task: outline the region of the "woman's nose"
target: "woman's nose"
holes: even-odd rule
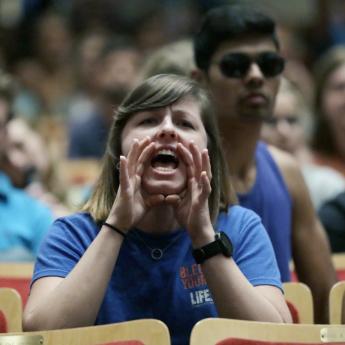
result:
[[[167,118],[161,123],[159,130],[158,128],[157,136],[158,138],[163,139],[175,139],[177,138],[177,134],[176,129],[172,120],[173,119]]]
[[[177,138],[177,134],[174,128],[172,127],[164,127],[160,129],[157,134],[158,138],[163,139],[175,139]]]

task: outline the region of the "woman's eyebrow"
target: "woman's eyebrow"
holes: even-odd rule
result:
[[[179,109],[175,109],[174,108],[173,113],[175,113],[179,115],[185,115],[194,119],[195,118],[195,114],[191,112],[185,110]]]

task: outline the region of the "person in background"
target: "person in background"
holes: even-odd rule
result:
[[[128,38],[120,36],[116,36],[108,39],[101,50],[94,65],[96,70],[94,71],[95,87],[93,100],[94,105],[88,113],[82,110],[78,112],[74,111],[68,124],[68,148],[67,157],[73,159],[100,159],[104,154],[107,136],[112,119],[114,111],[121,102],[128,91],[133,87],[137,80],[140,54]]]
[[[178,75],[189,76],[192,70],[195,68],[193,54],[193,44],[191,39],[184,39],[169,43],[155,50],[148,55],[140,70],[140,76],[142,80],[144,80],[152,76],[159,74],[174,74]]]
[[[39,133],[29,126],[27,122],[20,118],[13,118],[8,122],[7,129],[8,140],[7,153],[8,160],[11,165],[10,177],[12,183],[15,187],[24,189],[29,194],[40,201],[51,209],[55,218],[71,213],[64,201],[67,192],[63,185],[62,178],[52,162],[47,149],[43,140]]]
[[[337,46],[332,48],[322,55],[315,65],[314,71],[315,81],[315,98],[314,103],[315,125],[315,132],[312,141],[312,148],[314,152],[315,162],[320,165],[332,167],[345,176],[345,81],[345,46]]]
[[[320,219],[327,233],[330,242],[331,248],[333,253],[345,253],[345,187],[344,190],[336,196],[330,200],[329,200],[320,208],[319,213]]]
[[[331,259],[330,250],[326,234],[317,217],[301,172],[298,163],[288,154],[274,147],[268,147],[259,139],[264,118],[272,118],[275,100],[284,66],[284,59],[279,53],[279,43],[275,30],[275,23],[270,17],[252,7],[241,4],[217,7],[207,13],[194,40],[194,52],[197,69],[193,73],[193,77],[209,90],[213,98],[226,157],[229,167],[231,177],[241,205],[254,211],[260,216],[273,244],[283,282],[291,279],[289,264],[292,258],[299,280],[307,284],[313,292],[315,311],[315,321],[320,323],[328,321],[328,298],[330,289],[336,281],[336,274]]]
[[[175,75],[157,75],[142,82],[126,97],[119,107],[112,123],[101,173],[92,195],[82,212],[57,220],[53,225],[41,248],[36,264],[30,296],[24,314],[24,330],[57,329],[111,323],[144,318],[158,318],[169,326],[173,345],[188,345],[191,330],[196,322],[206,317],[221,317],[278,322],[291,322],[291,317],[282,293],[279,272],[271,244],[258,216],[253,212],[237,205],[221,150],[221,144],[208,95],[195,81]]]
[[[53,217],[50,210],[23,190],[13,186],[10,176],[13,170],[13,166],[8,156],[8,151],[9,143],[7,131],[8,123],[12,117],[12,105],[14,94],[14,85],[12,79],[5,72],[0,71],[0,234],[1,238],[0,245],[0,261],[33,261],[36,256],[41,241],[53,221]]]
[[[303,96],[297,85],[287,79],[283,78],[276,98],[273,117],[264,119],[264,123],[262,127],[261,137],[265,142],[291,154],[296,158],[300,166],[311,196],[315,208],[317,211],[324,202],[334,197],[343,190],[345,190],[345,178],[333,168],[317,166],[313,161],[313,156],[309,146],[313,128],[311,108]]]
[[[65,17],[49,9],[41,13],[30,32],[29,44],[32,50],[30,56],[24,57],[17,61],[14,67],[15,76],[21,85],[14,101],[14,105],[15,113],[27,120],[32,125],[39,126],[41,121],[46,118],[57,120],[65,120],[67,116],[67,109],[70,98],[75,88],[75,74],[72,57],[73,37],[72,33],[69,28],[69,24]]]

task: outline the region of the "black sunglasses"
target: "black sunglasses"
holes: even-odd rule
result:
[[[285,59],[278,54],[274,52],[263,52],[253,57],[247,54],[243,53],[230,53],[223,56],[219,63],[219,67],[223,75],[229,78],[243,78],[247,74],[251,64],[255,62],[259,67],[261,71],[266,78],[274,77],[282,73],[284,69],[285,63]]]

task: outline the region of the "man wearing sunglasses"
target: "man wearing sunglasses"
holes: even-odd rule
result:
[[[242,5],[228,5],[212,9],[205,17],[200,30],[194,38],[194,50],[197,69],[192,72],[193,76],[207,87],[213,97],[221,132],[224,142],[224,149],[240,204],[253,210],[260,215],[272,241],[283,281],[290,281],[289,263],[292,257],[299,280],[310,286],[314,297],[315,315],[315,322],[327,322],[328,293],[336,278],[325,233],[314,211],[309,194],[298,165],[291,156],[272,147],[268,147],[259,141],[261,127],[264,120],[272,117],[273,108],[285,62],[283,57],[279,54],[279,42],[275,32],[275,24],[272,19],[260,12]]]

